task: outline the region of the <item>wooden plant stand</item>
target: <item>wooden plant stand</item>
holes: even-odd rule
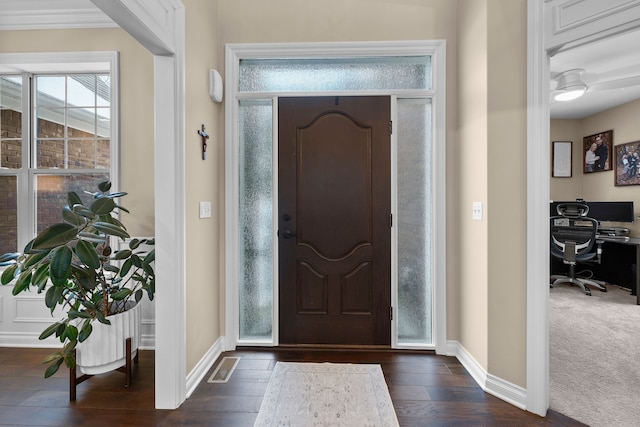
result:
[[[138,364],[138,351],[132,359],[132,351],[131,338],[126,338],[125,343],[125,365],[118,368],[116,370],[125,374],[125,388],[129,387],[131,383],[132,371],[132,367],[133,363]],[[70,401],[76,401],[76,389],[77,385],[92,377],[94,375],[84,374],[79,377],[76,374],[76,368],[70,368]]]

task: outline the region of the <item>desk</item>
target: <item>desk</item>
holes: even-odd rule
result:
[[[628,241],[611,239],[606,236],[599,236],[597,239],[603,241],[602,246],[601,264],[593,263],[578,264],[575,271],[586,270],[590,270],[594,273],[594,278],[616,285],[631,289],[637,296],[637,304],[640,305],[640,274],[638,274],[638,266],[640,266],[640,238],[630,237]],[[551,266],[552,274],[556,274],[568,270],[563,262],[552,257],[552,262]]]

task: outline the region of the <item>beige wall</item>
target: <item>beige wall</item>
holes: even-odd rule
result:
[[[224,302],[221,292],[224,239],[224,139],[222,125],[222,104],[213,102],[209,95],[209,69],[222,71],[223,67],[217,39],[218,0],[184,0],[186,15],[186,120],[185,125],[186,221],[186,255],[187,259],[186,278],[186,314],[187,372],[190,372],[220,336],[224,335],[221,324]],[[199,218],[199,201],[208,201],[212,203],[212,218]],[[210,137],[207,142],[206,160],[202,160],[201,139],[197,132],[204,125]]]
[[[460,0],[458,8],[459,47],[458,52],[458,98],[456,103],[458,110],[458,130],[459,134],[457,150],[447,154],[457,159],[454,169],[458,181],[455,187],[448,185],[449,190],[449,218],[454,218],[455,229],[448,232],[457,242],[456,249],[460,255],[453,258],[458,265],[457,281],[459,289],[457,304],[454,311],[459,323],[458,334],[450,326],[448,339],[457,339],[486,370],[488,363],[488,256],[488,221],[489,207],[487,201],[488,191],[488,111],[488,35],[487,0]],[[474,201],[483,202],[484,218],[481,222],[473,220],[471,214]],[[448,290],[455,283],[454,278],[448,277]],[[458,203],[452,211],[451,203],[454,199]],[[454,270],[451,264],[449,271]]]
[[[459,341],[489,373],[525,387],[525,296],[526,142],[526,0],[328,0],[324,2],[229,0],[184,0],[187,22],[186,121],[187,315],[187,373],[192,369],[223,331],[224,299],[224,284],[224,219],[223,110],[208,99],[208,68],[222,69],[225,43],[256,42],[353,41],[417,39],[445,39],[447,43],[447,285],[447,339]],[[136,205],[127,204],[152,225],[153,215],[153,164],[150,160],[153,148],[152,56],[120,30],[67,31],[2,33],[0,51],[61,50],[100,50],[119,49],[122,53],[123,188],[132,193]],[[200,160],[198,129],[204,123],[211,136],[207,161]],[[482,222],[471,221],[471,201],[482,201],[486,212]],[[198,219],[198,201],[212,201],[212,219]],[[149,233],[141,224],[136,232]]]
[[[123,201],[123,205],[132,212],[123,220],[133,236],[152,236],[154,232],[154,188],[153,181],[154,171],[153,152],[154,148],[153,135],[153,56],[125,32],[119,29],[95,29],[90,30],[16,31],[2,31],[0,35],[0,53],[17,52],[120,51],[120,77],[121,81],[120,96],[121,148],[120,156],[121,178],[121,190],[130,193]]]
[[[640,101],[634,101],[581,120],[551,120],[551,131],[552,141],[560,137],[573,141],[573,169],[572,178],[568,179],[552,178],[551,183],[551,197],[556,200],[581,198],[593,201],[604,201],[629,200],[634,201],[636,215],[640,214],[640,187],[634,185],[628,186],[614,186],[615,165],[611,171],[583,174],[583,137],[604,131],[613,130],[613,146],[629,142],[640,141]],[[633,224],[618,224],[622,226],[629,227],[633,236],[640,237],[640,221],[636,220]],[[615,156],[611,158],[612,165],[615,160]]]
[[[527,246],[526,231],[527,183],[526,179],[527,125],[527,0],[488,0],[488,142],[488,254],[488,282],[489,286],[488,303],[488,350],[489,358],[488,373],[520,386],[526,386],[526,260]]]
[[[458,112],[459,149],[454,155],[459,164],[455,167],[459,182],[457,190],[448,194],[460,201],[456,211],[451,211],[450,218],[455,217],[459,235],[453,237],[461,240],[457,262],[459,271],[456,313],[460,329],[457,337],[450,328],[449,339],[458,339],[462,346],[491,374],[520,386],[526,386],[526,85],[526,0],[459,0],[458,5],[459,50],[458,55]],[[473,201],[483,202],[484,216],[483,221],[474,221],[471,216]],[[449,281],[448,289],[456,285]]]

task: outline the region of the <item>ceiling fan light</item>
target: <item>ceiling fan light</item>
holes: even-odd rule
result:
[[[580,97],[585,93],[587,88],[585,84],[581,86],[575,86],[563,89],[564,90],[559,91],[554,94],[554,100],[559,101],[570,101],[576,99]]]
[[[585,71],[581,69],[571,69],[573,70],[568,70],[555,76],[557,83],[556,90],[553,97],[557,101],[568,101],[576,99],[583,95],[587,89],[587,85],[581,80],[580,75]]]

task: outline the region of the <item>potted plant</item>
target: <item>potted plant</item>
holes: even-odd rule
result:
[[[27,244],[22,253],[8,253],[0,256],[0,266],[7,266],[0,278],[1,285],[7,285],[15,279],[12,295],[35,289],[39,293],[45,292],[44,302],[53,315],[56,308],[61,307],[64,317],[49,326],[40,334],[39,339],[45,339],[55,334],[63,344],[62,349],[47,356],[42,363],[49,365],[45,372],[45,378],[52,376],[63,363],[74,371],[76,366],[76,347],[81,348],[92,334],[94,321],[100,322],[95,326],[110,325],[112,317],[136,307],[145,294],[153,301],[155,290],[155,276],[153,266],[156,251],[152,248],[146,252],[141,249],[155,244],[153,239],[131,239],[126,248],[114,252],[111,246],[113,238],[130,239],[130,235],[115,214],[129,211],[115,202],[128,193],[121,192],[109,193],[112,184],[108,181],[99,183],[97,193],[84,192],[92,196],[91,203],[84,204],[76,192],[68,192],[68,204],[62,210],[62,222],[46,228]]]

